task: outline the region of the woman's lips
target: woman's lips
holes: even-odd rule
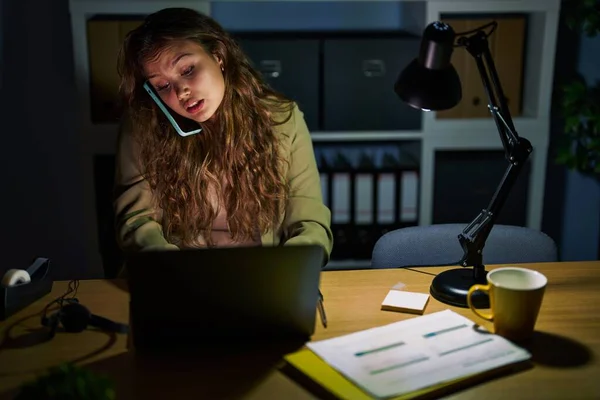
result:
[[[199,101],[191,103],[192,104],[186,107],[186,111],[191,114],[194,114],[198,112],[203,108],[204,104],[204,100],[199,100]]]

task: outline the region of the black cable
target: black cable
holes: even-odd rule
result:
[[[79,280],[71,280],[68,285],[68,289],[66,294],[65,295],[65,296],[69,294],[69,293],[73,293],[72,294],[71,298],[75,298],[75,297],[77,294],[79,286]]]
[[[461,32],[454,35],[459,39],[457,44],[454,44],[453,48],[454,47],[463,47],[464,45],[464,36],[467,35],[474,33],[480,32],[491,26],[492,28],[489,32],[484,35],[488,37],[494,32],[497,27],[497,21],[493,21],[489,23],[469,31]]]
[[[458,266],[462,265],[461,261],[457,261],[455,262],[439,264],[433,264],[413,265],[407,265],[396,267],[393,268],[418,268],[437,267]]]
[[[497,21],[493,21],[489,23],[488,23],[469,31],[461,32],[455,34],[455,36],[462,36],[478,32],[487,28],[491,26],[493,26],[492,30],[488,35],[492,33],[495,29],[497,25]]]
[[[63,307],[63,304],[67,297],[67,296],[71,295],[70,300],[73,301],[78,301],[75,299],[79,286],[79,280],[71,280],[68,285],[67,291],[60,296],[48,303],[43,310],[43,315],[47,315],[46,314],[49,308],[53,305],[58,303],[60,309]]]

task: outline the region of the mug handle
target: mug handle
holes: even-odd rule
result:
[[[489,296],[490,285],[475,284],[469,288],[467,295],[467,302],[469,307],[475,314],[484,319],[489,321],[493,321],[493,313],[486,314],[481,312],[476,308],[474,307],[472,302],[471,297],[474,292],[479,291],[486,292]]]

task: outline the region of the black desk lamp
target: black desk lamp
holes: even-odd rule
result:
[[[437,21],[427,25],[423,35],[419,56],[408,65],[400,74],[394,88],[398,96],[410,106],[427,111],[453,108],[460,101],[462,94],[459,76],[450,61],[454,47],[464,47],[475,59],[488,100],[488,107],[498,129],[509,165],[489,205],[457,236],[464,252],[460,265],[464,267],[473,266],[472,270],[464,268],[449,270],[439,274],[434,278],[430,288],[431,295],[441,302],[467,308],[466,296],[469,289],[475,283],[486,283],[487,272],[483,263],[483,248],[495,221],[518,175],[532,150],[531,143],[526,139],[519,137],[514,126],[490,51],[487,38],[498,25],[495,21],[470,31],[456,34],[450,25]],[[476,291],[472,299],[476,308],[489,308],[488,296]],[[485,28],[492,28],[487,34]]]

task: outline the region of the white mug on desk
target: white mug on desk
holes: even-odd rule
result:
[[[482,318],[494,322],[494,332],[508,339],[516,341],[526,340],[532,336],[541,305],[548,279],[542,274],[533,270],[515,267],[505,267],[492,270],[487,275],[488,285],[475,284],[468,290],[467,301],[469,306],[473,312]],[[491,313],[484,313],[474,307],[471,300],[471,296],[476,291],[483,291],[489,293]]]

